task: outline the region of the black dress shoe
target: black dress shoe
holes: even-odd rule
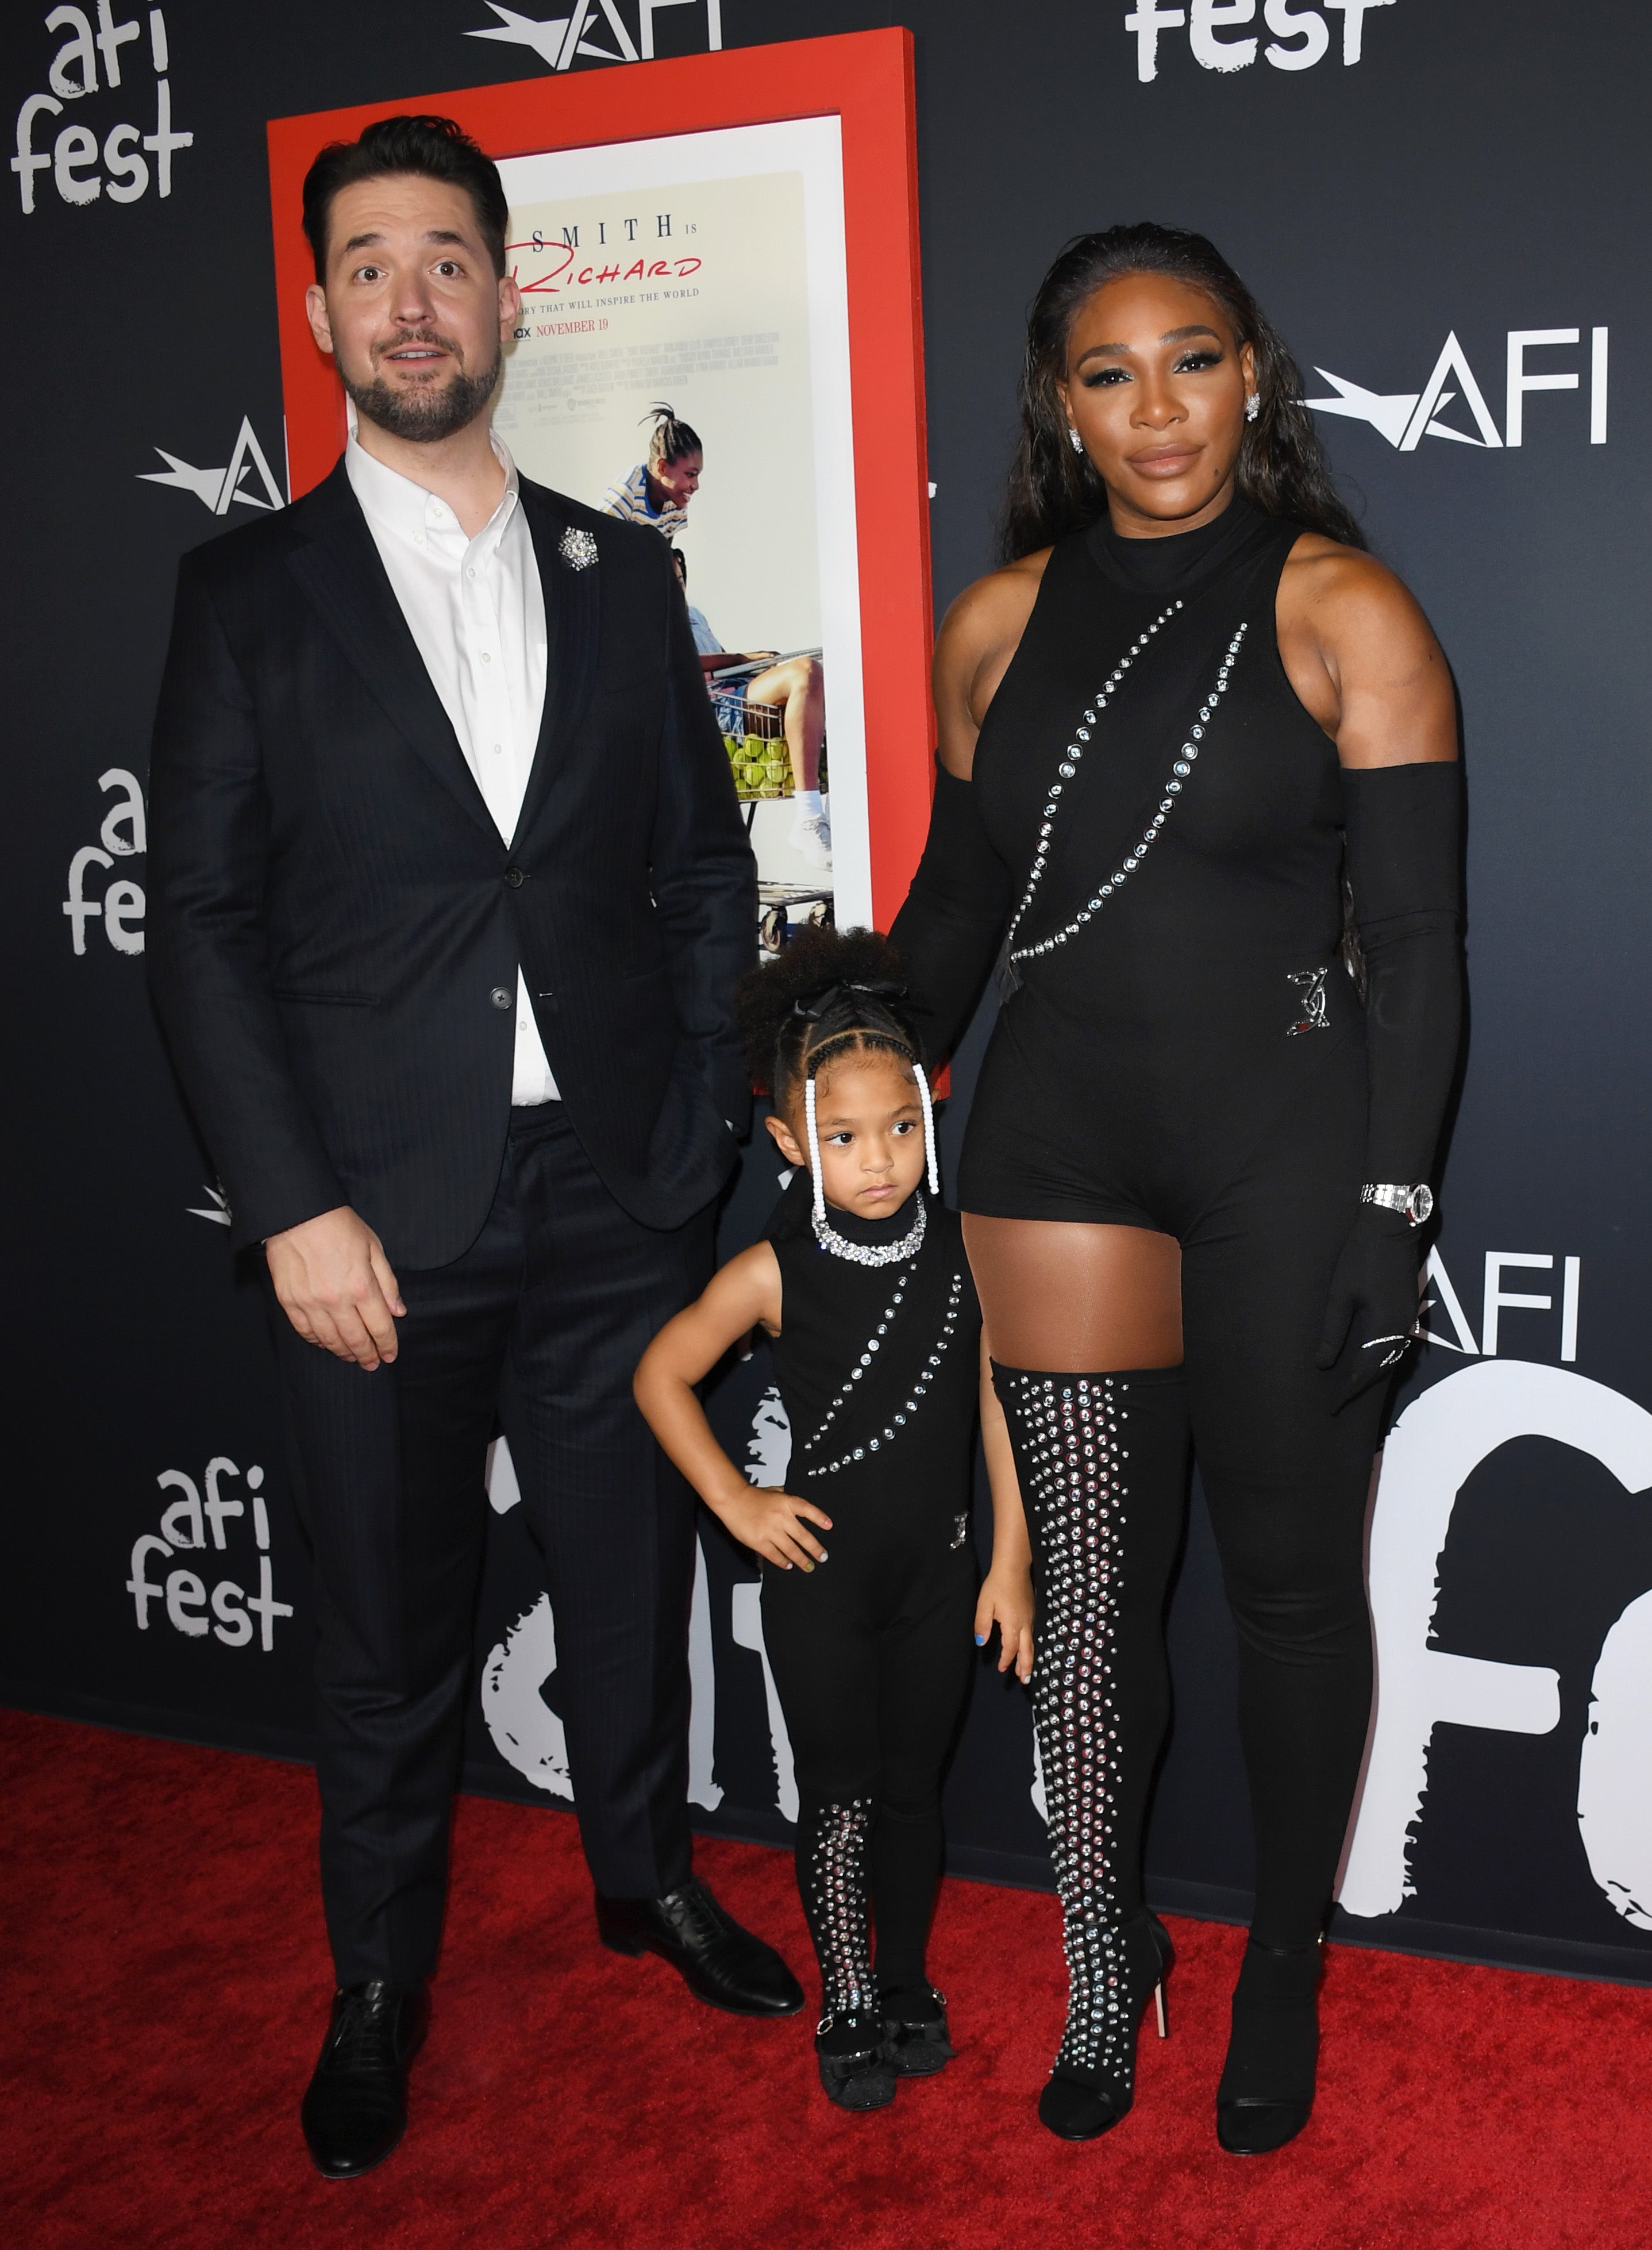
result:
[[[885,2056],[897,2076],[925,2076],[938,2074],[957,2053],[951,2045],[944,1997],[931,1986],[888,1991],[881,1994]]]
[[[302,2105],[301,2122],[312,2157],[324,2178],[337,2179],[360,2177],[392,2152],[406,2128],[409,2067],[425,2036],[429,2010],[424,1985],[402,1986],[378,1980],[339,1989],[334,1995],[328,2032]]]
[[[886,2107],[895,2100],[898,2067],[886,2049],[882,2011],[846,2012],[822,2019],[816,2035],[817,2067],[823,2088],[835,2105],[850,2111],[865,2111]]]
[[[804,2005],[802,1989],[777,1952],[733,1920],[701,1881],[693,1879],[660,1900],[633,1900],[596,1896],[599,1936],[609,1949],[630,1957],[654,1951],[677,1969],[696,1996],[712,2005],[745,2015],[779,2017],[795,2014]]]

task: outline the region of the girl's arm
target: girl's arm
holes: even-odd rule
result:
[[[831,1520],[817,1508],[778,1488],[754,1488],[717,1442],[693,1387],[755,1325],[779,1333],[782,1293],[779,1266],[770,1245],[761,1241],[722,1266],[702,1296],[663,1328],[645,1353],[634,1377],[634,1395],[659,1445],[706,1503],[737,1539],[780,1568],[811,1570],[827,1556],[807,1526],[831,1529]]]
[[[992,1381],[988,1341],[983,1329],[981,1354],[981,1422],[994,1508],[994,1542],[991,1564],[979,1597],[974,1630],[977,1646],[984,1645],[995,1622],[1001,1634],[1000,1673],[1013,1666],[1023,1686],[1030,1678],[1034,1656],[1030,1546],[1006,1419]]]

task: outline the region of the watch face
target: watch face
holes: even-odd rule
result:
[[[1413,1189],[1408,1199],[1407,1214],[1415,1225],[1420,1225],[1427,1222],[1432,1214],[1435,1200],[1430,1188],[1426,1184],[1420,1184]]]

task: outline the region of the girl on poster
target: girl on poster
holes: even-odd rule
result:
[[[1002,1006],[981,1075],[960,1164],[960,1200],[1032,1535],[1039,1599],[1036,1710],[1070,1964],[1070,2016],[1039,2115],[1071,2140],[1104,2133],[1131,2107],[1137,2023],[1170,1950],[1141,1894],[1142,1823],[1168,1710],[1162,1608],[1181,1532],[1191,1434],[1239,1636],[1239,1714],[1256,1838],[1255,1909],[1216,2104],[1222,2146],[1259,2154],[1301,2131],[1314,2098],[1320,1942],[1366,1736],[1373,1683],[1361,1535],[1389,1375],[1416,1331],[1421,1227],[1459,1041],[1461,801],[1453,690],[1442,653],[1407,589],[1373,558],[1332,486],[1289,354],[1233,270],[1203,237],[1142,224],[1078,238],[1050,267],[1031,310],[1002,569],[965,591],[945,619],[935,659],[940,770],[925,857],[892,934],[939,1056],[961,1036],[995,956]],[[1345,885],[1359,944],[1345,944]]]

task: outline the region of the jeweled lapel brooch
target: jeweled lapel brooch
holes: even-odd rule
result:
[[[560,554],[570,567],[576,570],[583,570],[598,560],[598,546],[595,535],[584,528],[570,528],[564,532],[560,543]]]

